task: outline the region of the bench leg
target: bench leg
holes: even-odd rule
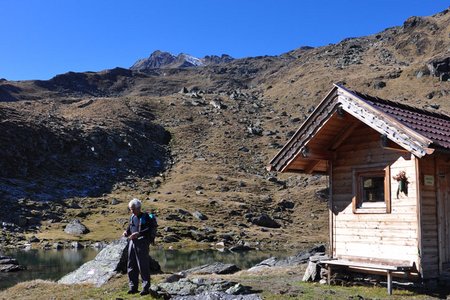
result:
[[[392,272],[388,270],[387,273],[387,291],[389,295],[392,295]]]
[[[327,280],[327,284],[330,285],[331,281],[331,277],[332,267],[331,265],[328,265],[328,269]]]

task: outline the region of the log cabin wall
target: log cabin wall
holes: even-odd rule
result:
[[[332,164],[332,214],[333,219],[331,232],[333,244],[333,256],[337,258],[371,258],[381,260],[403,260],[414,261],[419,266],[418,246],[418,227],[416,179],[416,159],[408,152],[387,149],[382,147],[380,140],[380,134],[367,126],[361,123],[336,151]],[[390,172],[389,178],[391,209],[391,213],[354,213],[352,205],[352,199],[355,195],[354,174],[355,169],[372,167],[388,168]],[[408,189],[408,195],[401,193],[397,196],[398,182],[391,178],[401,171],[405,171],[409,182]]]
[[[421,230],[420,234],[421,238],[421,249],[422,247],[421,259],[422,275],[424,279],[436,277],[440,273],[439,266],[438,232],[437,204],[436,169],[436,163],[435,156],[427,157],[427,156],[419,160],[419,173],[417,177],[419,182],[420,208],[421,214],[420,218],[421,224]]]

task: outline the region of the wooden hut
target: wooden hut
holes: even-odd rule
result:
[[[329,223],[330,255],[329,266],[338,265],[370,271],[387,272],[389,284],[393,275],[407,274],[429,279],[444,275],[450,266],[450,116],[369,96],[335,85],[319,105],[288,142],[270,162],[268,170],[282,172],[292,172],[324,174],[329,176],[330,195],[329,200]]]

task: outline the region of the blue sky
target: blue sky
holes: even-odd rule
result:
[[[11,80],[48,79],[55,75],[71,71],[97,71],[118,67],[129,68],[137,59],[147,57],[155,50],[162,50],[177,54],[181,52],[200,57],[213,54],[218,55],[225,53],[237,58],[262,55],[277,55],[304,46],[320,46],[338,42],[347,37],[359,37],[379,32],[389,27],[401,25],[410,16],[429,16],[450,7],[448,1],[436,0],[243,0],[157,0],[0,0],[0,77]]]

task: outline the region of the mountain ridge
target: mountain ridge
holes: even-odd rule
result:
[[[176,55],[163,51],[157,50],[150,54],[149,58],[140,59],[133,64],[130,68],[130,70],[139,71],[145,71],[153,69],[168,68],[180,68],[199,67],[208,65],[213,64],[217,64],[226,63],[234,60],[232,57],[226,54],[222,54],[221,56],[211,55],[206,56],[203,58],[199,58],[183,53]]]

